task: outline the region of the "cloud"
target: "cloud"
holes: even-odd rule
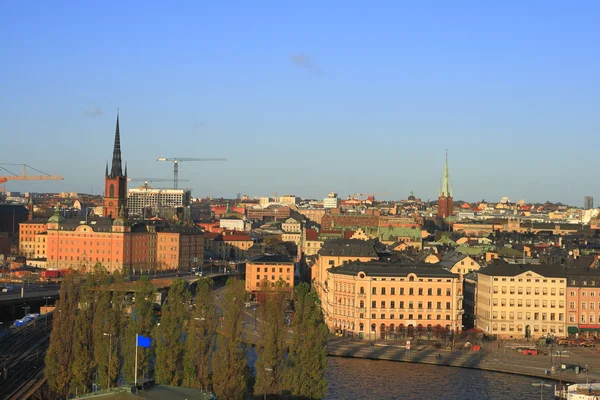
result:
[[[323,74],[322,69],[315,63],[313,61],[309,55],[303,54],[298,54],[290,56],[291,61],[297,66],[305,69],[313,73],[319,74]]]
[[[96,117],[101,116],[103,115],[103,111],[101,108],[97,107],[95,108],[93,108],[84,110],[84,114],[87,116],[92,117]]]

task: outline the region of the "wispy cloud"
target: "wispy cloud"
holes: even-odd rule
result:
[[[97,107],[95,108],[93,108],[84,110],[84,114],[87,116],[92,117],[96,117],[101,116],[103,115],[103,111],[101,108]]]
[[[305,69],[311,72],[319,75],[323,74],[323,70],[313,61],[309,55],[303,54],[290,55],[291,61],[297,66]]]

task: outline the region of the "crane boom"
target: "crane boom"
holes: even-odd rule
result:
[[[18,180],[23,181],[32,181],[55,180],[65,180],[61,175],[52,175],[45,173],[30,166],[25,164],[20,164],[0,163],[0,165],[17,165],[23,167],[23,175],[18,175],[5,168],[0,166],[0,169],[8,172],[11,175],[0,176],[0,184],[5,183],[8,181],[14,181]],[[42,175],[27,175],[27,167],[36,171]]]
[[[186,161],[227,161],[227,158],[186,158],[182,157],[174,158],[159,157],[156,161],[166,161],[173,162],[174,166],[174,189],[177,189],[179,180],[178,175],[178,168],[179,162]]]

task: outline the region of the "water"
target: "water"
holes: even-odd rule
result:
[[[500,373],[460,368],[409,363],[333,357],[329,357],[326,375],[329,387],[327,400],[355,400],[375,399],[379,400],[416,399],[438,400],[442,399],[481,400],[515,400],[540,399],[540,379]],[[555,381],[543,381],[553,387],[543,387],[543,399],[552,399]]]

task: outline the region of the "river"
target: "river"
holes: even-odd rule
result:
[[[327,379],[329,387],[327,400],[356,400],[375,399],[379,400],[416,399],[438,400],[442,399],[481,400],[513,400],[540,399],[540,379],[508,374],[452,367],[397,362],[333,357],[328,357]],[[544,381],[553,387],[543,387],[543,399],[552,399],[555,381]]]

